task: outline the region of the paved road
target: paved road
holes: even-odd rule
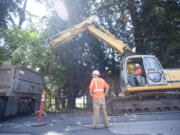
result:
[[[86,113],[82,112],[80,113],[74,113],[55,115],[57,114],[49,114],[43,117],[43,121],[47,125],[40,127],[32,127],[31,124],[37,121],[37,116],[20,116],[8,119],[0,122],[0,135],[180,135],[180,113],[155,114],[141,115],[135,115],[117,116],[113,116],[109,117],[111,125],[108,129],[103,126],[101,117],[100,122],[100,129],[91,129],[92,117],[92,113],[90,112]]]

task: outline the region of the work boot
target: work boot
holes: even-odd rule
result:
[[[91,128],[94,129],[98,129],[98,126],[93,125]]]
[[[104,125],[105,128],[109,128],[110,127],[108,123],[107,125]]]

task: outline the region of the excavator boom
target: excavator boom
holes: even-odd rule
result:
[[[61,32],[53,37],[49,39],[50,43],[50,45],[54,48],[58,47],[57,46],[66,42],[69,40],[70,40],[79,34],[83,32],[88,31],[97,38],[101,40],[109,46],[111,47],[120,53],[121,55],[126,57],[127,56],[132,55],[132,53],[131,48],[124,43],[117,39],[116,39],[114,35],[113,35],[102,27],[103,26],[98,26],[98,29],[92,19],[88,19],[76,25]]]

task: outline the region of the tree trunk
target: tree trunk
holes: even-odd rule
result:
[[[114,90],[115,88],[115,92],[114,92],[117,98],[118,96],[119,98],[120,88],[120,84],[119,75],[117,78],[117,75],[114,79],[115,83]]]
[[[71,110],[75,109],[75,101],[76,97],[74,95],[72,91],[72,89],[71,89],[68,95],[69,95],[68,98],[68,109]]]
[[[52,108],[52,96],[50,94],[49,104],[48,105],[48,109]]]
[[[56,94],[55,96],[55,102],[56,110],[59,111],[60,111],[60,101],[58,96]]]
[[[25,14],[26,10],[27,0],[24,0],[23,11],[21,13],[19,23],[18,28],[21,28],[22,25],[25,20]]]
[[[138,11],[137,13],[136,7],[134,3],[135,3],[134,0],[128,0],[129,9],[132,21],[132,22],[134,29],[134,33],[136,48],[136,53],[139,54],[145,54],[145,50],[143,46],[143,37],[141,32],[141,28],[138,16]]]
[[[66,107],[66,94],[65,93],[66,89],[64,88],[60,91],[62,92],[61,101],[61,106],[64,110]]]
[[[65,109],[65,105],[66,101],[65,103],[66,100],[63,98],[61,102],[62,108]]]
[[[87,108],[92,108],[92,98],[91,98],[89,93],[89,89],[88,87],[86,92],[87,102]]]

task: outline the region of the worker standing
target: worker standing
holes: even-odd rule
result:
[[[109,89],[109,85],[101,78],[100,77],[99,78],[100,74],[98,70],[94,70],[92,73],[93,80],[92,78],[89,88],[90,96],[92,97],[93,101],[93,124],[92,128],[98,128],[99,116],[99,110],[103,111],[102,112],[104,124],[104,125],[107,129],[109,127],[109,123],[107,117],[106,107],[105,100],[105,96],[107,93]],[[105,88],[105,92],[104,90]]]

